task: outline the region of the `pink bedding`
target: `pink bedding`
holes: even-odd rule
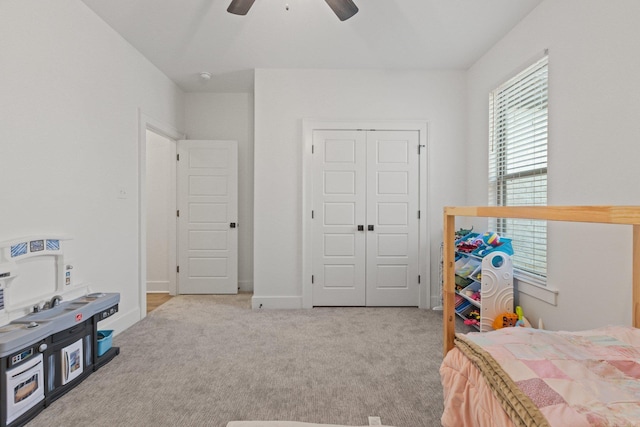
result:
[[[640,425],[640,330],[634,328],[610,327],[577,333],[543,331],[527,328],[506,328],[499,331],[456,336],[456,345],[460,350],[451,351],[445,358],[441,370],[445,401],[445,409],[442,420],[444,426],[520,425],[581,426],[629,426]],[[514,423],[507,424],[494,418],[488,422],[482,418],[485,411],[493,417],[508,416]],[[495,408],[496,401],[503,408],[502,415]],[[473,361],[462,360],[462,352]],[[458,403],[464,409],[457,411]],[[477,377],[482,374],[482,380]]]
[[[505,412],[478,370],[468,358],[458,349],[454,348],[446,356],[440,368],[440,372],[444,391],[444,411],[440,422],[445,427],[510,427],[514,425]]]

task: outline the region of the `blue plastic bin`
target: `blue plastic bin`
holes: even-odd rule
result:
[[[97,333],[97,347],[98,347],[97,351],[98,357],[102,356],[104,354],[111,348],[112,344],[113,330],[99,330]]]

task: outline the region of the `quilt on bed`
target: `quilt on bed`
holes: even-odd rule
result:
[[[552,332],[527,328],[507,328],[493,332],[456,335],[456,345],[478,368],[505,410],[517,426],[640,426],[640,329],[621,327],[608,327],[582,332]]]

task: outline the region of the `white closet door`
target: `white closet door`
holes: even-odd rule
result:
[[[419,153],[419,133],[415,131],[375,131],[367,133],[367,249],[366,302],[367,306],[417,306],[419,295],[418,271],[419,235]]]
[[[419,229],[418,209],[419,203],[419,136],[417,131],[341,131],[317,130],[313,133],[313,189],[314,193],[313,246],[313,282],[312,305],[317,306],[417,306],[419,293],[418,275]]]
[[[182,140],[178,144],[178,204],[180,214],[178,220],[178,257],[179,261],[178,290],[180,294],[236,294],[238,289],[237,270],[237,184],[238,178],[237,143],[232,141]]]
[[[365,306],[365,246],[366,232],[358,229],[358,224],[365,228],[366,210],[366,148],[365,133],[356,131],[323,131],[313,131],[314,152],[313,156],[314,168],[313,184],[314,188],[313,250],[314,270],[312,302],[316,306]]]

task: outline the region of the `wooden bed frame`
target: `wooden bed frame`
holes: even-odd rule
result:
[[[455,272],[454,268],[455,246],[455,216],[534,219],[555,221],[633,225],[633,247],[632,314],[632,323],[635,328],[640,327],[640,206],[536,206],[534,207],[444,207],[444,274],[443,297],[443,343],[445,356],[454,346],[455,324]]]

